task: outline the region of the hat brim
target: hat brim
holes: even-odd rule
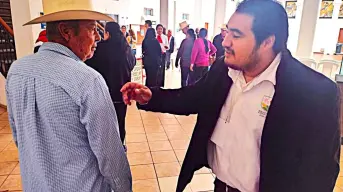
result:
[[[189,27],[189,25],[184,26],[180,27],[180,30],[184,30],[182,29]]]
[[[59,21],[78,20],[94,20],[109,21],[113,21],[115,20],[111,17],[102,13],[94,11],[86,10],[69,10],[67,11],[62,11],[45,15],[42,16],[32,20],[27,23],[24,24],[24,26],[27,25],[37,24],[50,22]]]

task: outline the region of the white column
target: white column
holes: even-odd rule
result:
[[[22,57],[33,53],[34,43],[35,45],[35,38],[39,37],[38,36],[38,34],[34,39],[34,35],[33,32],[38,30],[36,29],[40,27],[40,25],[35,25],[23,26],[23,23],[24,24],[32,19],[31,12],[33,13],[35,7],[31,7],[31,1],[27,0],[12,0],[10,1],[11,5],[11,8],[13,27],[15,39],[16,51],[18,59]],[[36,10],[37,12],[37,16],[39,15],[40,11],[41,10]]]
[[[164,27],[168,27],[168,21],[169,11],[168,6],[169,8],[168,4],[168,0],[160,0],[160,22]]]
[[[203,13],[202,12],[202,0],[194,0],[194,19],[192,24],[191,27],[192,28],[195,30],[196,28],[200,28],[204,27],[204,23],[202,17]]]
[[[226,0],[215,0],[215,14],[214,25],[214,29],[213,34],[216,35],[220,33],[220,29],[219,27],[223,24],[227,22],[226,20],[225,22],[226,10]]]
[[[319,7],[321,3],[321,0],[304,0],[302,4],[300,2],[298,5],[298,9],[302,9],[302,14],[300,23],[300,27],[298,39],[298,43],[296,52],[296,56],[300,58],[302,57],[309,58],[312,56],[313,52],[313,45],[315,36],[316,26],[319,15]]]

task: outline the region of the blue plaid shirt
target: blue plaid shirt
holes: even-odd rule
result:
[[[105,82],[101,75],[87,66],[69,49],[59,44],[53,43],[44,43],[38,53],[23,58],[13,63],[9,72],[6,87],[9,117],[14,139],[19,149],[19,153],[22,182],[24,191],[33,192],[109,192],[113,190],[117,192],[125,192],[132,191],[132,179],[128,162],[118,132],[118,125],[115,110]]]

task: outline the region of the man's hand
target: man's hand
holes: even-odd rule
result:
[[[137,83],[129,82],[130,83],[126,83],[122,88],[121,91],[123,95],[123,100],[126,105],[131,105],[131,101],[133,100],[138,102],[140,104],[145,104],[149,102],[152,96],[152,94],[151,90],[147,87],[143,85]]]
[[[191,71],[195,70],[192,68],[194,68],[194,64],[191,64],[190,67],[190,71]]]

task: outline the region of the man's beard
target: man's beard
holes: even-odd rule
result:
[[[230,68],[234,70],[241,71],[249,71],[255,68],[257,64],[259,59],[258,57],[257,50],[258,48],[255,47],[252,51],[250,55],[249,55],[246,63],[242,65],[235,65],[230,63],[226,61],[226,57],[224,60],[225,64]],[[235,56],[235,52],[229,48],[227,49],[231,52],[232,56]]]

